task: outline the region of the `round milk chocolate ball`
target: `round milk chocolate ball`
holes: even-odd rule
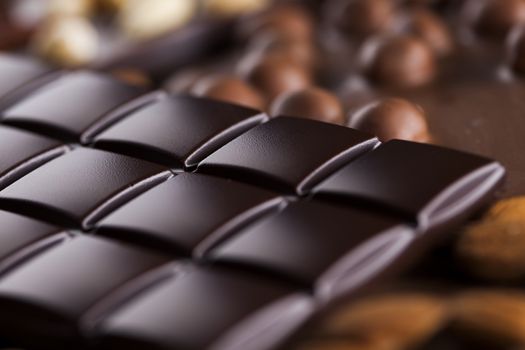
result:
[[[430,82],[434,78],[436,71],[436,67],[435,56],[432,49],[421,39],[410,35],[401,35],[380,39],[375,39],[370,41],[364,45],[361,55],[362,63],[366,75],[372,80],[378,83],[392,87],[403,88],[415,87],[423,85]]]
[[[200,80],[196,83],[191,92],[195,95],[214,99],[237,104],[258,109],[264,109],[265,105],[265,102],[263,97],[259,91],[249,84],[240,79],[233,76],[215,76],[213,77],[207,77]]]
[[[288,4],[274,6],[268,11],[245,19],[239,27],[239,35],[243,38],[251,38],[262,33],[271,33],[291,39],[296,40],[312,40],[314,28],[313,20],[305,8],[299,5]]]
[[[378,102],[373,102],[363,107],[357,111],[350,117],[349,126],[356,129],[376,135],[383,142],[393,139],[398,139],[421,142],[426,142],[430,139],[427,122],[424,112],[421,107],[403,99],[395,98],[388,98]]]
[[[389,28],[394,18],[395,10],[395,6],[393,0],[347,0],[342,2],[339,0],[334,0],[332,11],[336,20],[337,26],[345,33],[351,36],[362,37],[383,32]],[[327,5],[331,6],[332,4]]]
[[[408,21],[408,31],[424,41],[431,47],[438,56],[443,56],[448,54],[452,50],[453,44],[452,36],[446,24],[436,15],[429,10],[419,9],[412,13]]]
[[[248,50],[248,55],[254,52],[260,55],[273,55],[286,57],[301,65],[306,68],[310,68],[313,67],[317,58],[315,45],[311,41],[307,40],[295,40],[291,38],[281,36],[274,33],[264,33],[254,39]]]
[[[505,37],[514,26],[525,23],[525,0],[485,0],[475,22],[475,28],[481,35],[489,37],[501,38]]]
[[[282,94],[274,100],[270,108],[270,115],[275,116],[282,115],[300,117],[322,121],[335,124],[344,124],[344,119],[343,108],[337,97],[329,92],[320,88],[314,87],[306,89]]]
[[[246,80],[260,90],[266,97],[269,101],[274,99],[279,95],[286,92],[301,90],[311,85],[311,78],[308,72],[302,67],[296,64],[291,60],[273,56],[262,57],[262,59],[245,73]]]

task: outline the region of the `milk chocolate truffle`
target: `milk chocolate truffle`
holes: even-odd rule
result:
[[[407,30],[414,35],[426,42],[434,51],[439,56],[443,56],[447,54],[452,50],[453,44],[452,36],[449,30],[443,21],[431,11],[423,9],[418,9],[411,14],[407,22]]]
[[[284,36],[279,35],[275,33],[265,33],[259,35],[252,40],[252,43],[248,49],[248,56],[252,54],[257,55],[269,55],[282,56],[290,59],[307,69],[311,68],[315,65],[317,58],[317,53],[314,44],[309,40],[298,40]]]
[[[393,21],[395,13],[394,1],[388,0],[348,0],[342,1],[338,0],[334,0],[327,5],[331,7],[329,17],[335,18],[335,22],[340,30],[351,36],[362,37],[383,32],[389,28]]]
[[[318,120],[335,124],[344,124],[343,108],[337,97],[325,90],[316,87],[312,87],[307,89],[293,92],[285,93],[275,99],[270,108],[270,114],[273,116],[286,115]]]
[[[265,101],[261,93],[254,88],[254,87],[240,79],[233,76],[213,76],[203,78],[196,83],[191,92],[195,95],[233,103],[261,110],[265,108]]]
[[[239,30],[239,35],[243,38],[251,38],[262,33],[271,33],[291,39],[296,40],[312,40],[314,28],[313,20],[305,8],[299,5],[287,4],[273,6],[270,10],[254,16],[248,17],[238,26]]]
[[[421,107],[403,99],[395,98],[388,98],[381,101],[372,103],[363,107],[357,111],[350,117],[349,126],[356,129],[376,135],[383,142],[393,139],[399,139],[420,142],[427,142],[430,138],[428,127],[424,112]]]
[[[292,61],[287,59],[277,57],[267,56],[262,59],[245,73],[246,80],[262,91],[268,100],[272,100],[281,94],[287,92],[295,91],[303,89],[311,85],[311,78],[308,72],[303,68],[296,64]]]
[[[481,35],[489,37],[501,38],[505,37],[514,26],[525,23],[525,0],[485,0],[480,11],[475,21],[475,28]]]
[[[430,82],[434,78],[436,71],[436,67],[435,56],[431,48],[421,39],[411,35],[401,35],[390,37],[371,40],[364,45],[361,54],[361,63],[366,75],[372,80],[381,84],[392,87],[403,88],[417,87]]]

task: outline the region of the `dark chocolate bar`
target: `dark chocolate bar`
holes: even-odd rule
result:
[[[99,349],[238,349],[265,350],[277,347],[324,304],[363,289],[413,253],[416,241],[425,240],[431,230],[434,237],[459,219],[483,206],[498,187],[504,175],[503,167],[489,159],[437,146],[401,141],[379,142],[375,137],[350,128],[304,119],[285,117],[270,118],[260,111],[214,101],[140,90],[101,74],[85,72],[62,72],[62,77],[35,90],[1,112],[6,154],[0,158],[0,243],[0,337],[18,345],[46,349],[94,348]]]

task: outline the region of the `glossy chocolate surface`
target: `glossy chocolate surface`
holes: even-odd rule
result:
[[[349,129],[311,120],[286,117],[276,118],[245,133],[208,157],[200,164],[198,171],[239,179],[245,181],[298,193],[303,195],[314,185],[339,166],[374,147],[378,141],[372,136]],[[322,138],[322,143],[314,142]]]
[[[504,171],[500,165],[488,159],[435,146],[398,140],[393,140],[381,145],[376,149],[344,167],[326,180],[316,189],[316,193],[363,200],[392,209],[423,226],[430,226],[436,221],[442,220],[459,207],[466,206],[476,201],[478,194],[472,193],[469,199],[463,192],[465,188],[483,187],[485,183],[489,186],[501,180]],[[435,170],[440,168],[447,169],[446,173]]]
[[[97,150],[87,149],[77,149],[44,165],[3,190],[0,196],[0,206],[15,211],[58,222],[69,226],[86,228],[92,225],[94,219],[103,215],[104,207],[111,208],[133,195],[167,178],[170,174],[165,167],[124,156]]]
[[[38,64],[26,58],[7,55],[3,55],[0,61],[1,73],[4,78],[0,87],[0,94],[4,95],[18,88],[22,85],[37,78],[47,72],[50,69],[42,65]]]
[[[61,142],[31,133],[4,126],[0,126],[0,147],[4,150],[10,150],[0,153],[0,187],[4,187],[46,162],[64,153],[67,149]]]
[[[0,323],[8,327],[12,321],[19,330],[25,329],[47,338],[70,336],[79,328],[79,319],[89,308],[124,284],[144,273],[167,262],[166,257],[98,238],[84,236],[75,238],[43,253],[5,276],[0,283],[0,303],[4,312],[0,319]],[[26,321],[18,318],[18,322],[12,318],[22,311],[26,316]]]
[[[209,101],[204,105],[199,98],[182,97],[167,97],[134,113],[101,134],[95,138],[95,147],[131,155],[181,168],[195,166],[198,162],[223,145],[252,127],[268,119],[261,112],[246,108]]]
[[[245,328],[246,332],[261,331],[271,324],[282,327],[295,317],[300,319],[309,313],[310,306],[306,299],[299,296],[282,301],[293,294],[294,290],[284,284],[276,283],[268,280],[256,278],[252,275],[211,269],[195,269],[184,272],[137,297],[135,301],[116,311],[112,317],[102,324],[102,349],[118,349],[131,346],[136,349],[201,349],[205,348],[228,349],[256,349],[248,335],[227,334],[240,323],[245,322],[251,323],[251,330]],[[267,315],[260,315],[260,320],[255,319],[263,311]]]
[[[3,119],[5,123],[42,132],[68,140],[78,139],[83,132],[92,127],[104,117],[111,120],[118,116],[111,113],[123,114],[124,110],[118,111],[117,107],[146,92],[140,88],[129,86],[108,77],[91,72],[84,72],[80,71],[66,75],[30,96],[3,113]]]
[[[126,85],[106,75],[80,71],[63,73],[61,78],[29,94],[6,111],[0,131],[7,152],[0,159],[4,172],[15,174],[0,192],[0,220],[4,233],[0,235],[0,337],[44,349],[101,348],[163,349],[269,350],[280,344],[320,306],[366,288],[384,274],[395,275],[391,268],[414,254],[414,242],[428,239],[426,233],[444,234],[443,229],[485,204],[497,188],[504,172],[499,164],[489,159],[436,146],[397,141],[381,144],[373,136],[342,126],[291,117],[268,118],[261,112],[207,99],[171,97]]]
[[[4,108],[13,103],[22,96],[41,85],[49,79],[44,76],[49,75],[50,79],[52,69],[43,64],[34,61],[25,57],[13,55],[2,55],[0,59],[0,75],[2,78],[0,85],[0,107]]]
[[[346,285],[356,285],[362,276],[369,276],[374,268],[380,268],[366,260],[375,255],[382,258],[386,264],[414,238],[413,229],[403,225],[402,221],[390,217],[378,215],[362,210],[332,206],[312,201],[293,203],[281,212],[267,217],[241,231],[207,254],[211,260],[253,266],[283,274],[293,279],[314,287],[318,293],[334,293],[333,289],[342,288]]]
[[[214,241],[223,238],[238,226],[255,218],[265,212],[277,206],[282,200],[274,193],[244,184],[209,176],[185,173],[168,180],[143,194],[117,210],[101,221],[98,225],[97,234],[108,235],[117,239],[136,241],[143,245],[154,244],[165,249],[169,247],[176,252],[181,250],[187,254],[191,254],[192,250],[200,243],[207,238]]]
[[[12,213],[0,211],[0,225],[2,228],[0,235],[0,270],[4,271],[39,251],[51,246],[59,242],[65,238],[65,234],[60,234],[60,229],[59,227]]]

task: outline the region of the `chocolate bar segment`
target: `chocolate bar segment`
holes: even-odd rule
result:
[[[58,77],[59,72],[55,72],[49,67],[34,60],[28,59],[24,57],[15,55],[2,54],[0,57],[0,75],[2,78],[0,82],[0,109],[4,109],[15,103],[18,100],[27,95],[32,91],[43,85],[53,79]]]
[[[134,299],[108,318],[99,329],[100,348],[107,350],[129,348],[137,350],[148,349],[205,349],[228,350],[247,349],[254,350],[271,348],[270,343],[276,343],[288,332],[301,323],[310,312],[312,305],[308,297],[297,293],[288,286],[243,273],[205,268],[195,268],[191,271],[182,273]]]
[[[222,238],[229,233],[236,227],[276,207],[283,200],[273,193],[268,191],[247,185],[209,176],[185,173],[174,177],[141,195],[103,219],[98,225],[97,233],[162,249],[189,255],[198,244],[204,241],[214,241]]]
[[[49,67],[26,58],[2,54],[4,55],[0,55],[0,73],[2,77],[0,85],[0,96],[4,96],[25,84],[41,76],[50,71]]]
[[[24,175],[50,160],[64,153],[68,149],[58,141],[20,130],[5,126],[0,126],[0,148],[5,151],[0,153],[0,188],[3,188]]]
[[[181,96],[165,98],[131,115],[96,137],[95,142],[96,147],[143,158],[152,161],[161,162],[174,167],[189,167],[197,165],[201,160],[217,149],[245,131],[267,119],[263,113],[255,110],[209,100]]]
[[[38,221],[22,216],[4,211],[0,211],[0,272],[4,272],[7,269],[33,255],[61,241],[68,236],[65,233],[61,232],[61,228]]]
[[[164,167],[151,163],[99,150],[79,148],[42,166],[19,180],[0,192],[0,207],[33,217],[62,224],[68,227],[89,228],[96,219],[106,214],[112,208],[170,176],[170,172]]]
[[[347,289],[355,287],[392,262],[414,238],[414,230],[397,219],[368,212],[361,209],[342,208],[312,201],[292,203],[280,213],[272,215],[249,226],[207,253],[205,257],[214,262],[225,262],[242,266],[250,266],[292,279],[312,288],[316,288],[318,293],[325,297],[341,292],[341,288]]]
[[[77,337],[81,327],[80,321],[82,316],[103,299],[110,296],[119,287],[147,272],[168,262],[166,257],[98,238],[85,236],[75,238],[38,256],[17,268],[0,280],[0,303],[2,310],[0,317],[1,333],[13,329],[22,334],[31,334],[34,340],[40,338],[43,344],[60,343],[66,339],[72,340]],[[135,281],[133,287],[128,283],[128,288],[143,288],[142,284]]]
[[[82,133],[97,130],[112,121],[152,99],[151,95],[122,106],[123,104],[132,100],[145,93],[144,89],[128,85],[104,75],[85,71],[78,71],[66,75],[49,85],[44,89],[38,91],[4,112],[3,119],[5,123],[28,129],[62,139],[77,141]]]
[[[378,142],[376,138],[352,129],[339,127],[331,124],[303,119],[287,117],[278,117],[247,132],[226,145],[204,160],[198,167],[198,171],[232,178],[293,193],[306,194],[314,185],[346,162],[359,155],[372,149]]]
[[[498,163],[486,158],[437,146],[398,140],[393,140],[382,145],[372,152],[347,165],[326,180],[315,189],[316,195],[345,198],[351,202],[360,200],[390,209],[416,222],[424,229],[450,219],[475,204],[503,178],[504,170]]]

